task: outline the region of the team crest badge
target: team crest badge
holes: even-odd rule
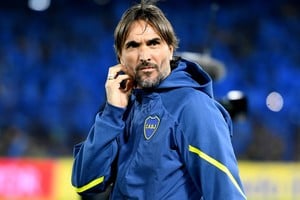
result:
[[[144,126],[144,135],[147,140],[148,140],[155,134],[158,127],[160,123],[160,120],[158,116],[149,116],[145,119]]]

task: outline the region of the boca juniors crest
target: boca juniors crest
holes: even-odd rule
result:
[[[160,120],[158,116],[149,116],[145,119],[144,126],[144,135],[147,140],[149,140],[155,133],[160,123]]]

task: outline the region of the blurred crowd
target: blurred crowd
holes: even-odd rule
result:
[[[132,1],[109,1],[101,5],[87,1],[70,1],[64,0],[58,5],[50,5],[49,9],[42,12],[32,11],[24,6],[7,6],[3,2],[0,6],[0,156],[71,156],[73,144],[80,142],[87,134],[97,111],[104,102],[104,84],[108,67],[116,63],[113,47],[113,30],[122,13]],[[242,90],[247,97],[248,105],[246,116],[240,119],[234,119],[234,132],[233,143],[238,159],[261,160],[300,160],[300,27],[300,8],[296,1],[276,0],[272,2],[252,1],[222,1],[222,3],[192,0],[171,2],[167,0],[158,3],[173,24],[180,40],[179,51],[206,52],[224,63],[226,68],[226,76],[214,82],[215,97],[221,99],[231,90]],[[281,95],[283,100],[283,108],[276,111],[270,110],[266,103],[267,96],[274,91]]]

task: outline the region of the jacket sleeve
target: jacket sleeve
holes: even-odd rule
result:
[[[204,94],[198,94],[200,95],[193,96],[183,111],[180,124],[182,133],[180,141],[181,143],[181,150],[190,175],[199,191],[203,196],[203,200],[239,200],[246,199],[241,181],[239,175],[238,165],[231,142],[231,120],[226,110],[211,98]]]
[[[73,154],[74,158],[72,172],[72,183],[77,193],[81,194],[90,193],[98,193],[104,191],[111,182],[113,177],[112,175],[113,167],[112,167],[116,159],[118,150],[117,137],[123,132],[124,124],[122,117],[125,109],[118,108],[108,104],[106,104],[102,112],[97,114],[95,121],[85,141],[79,144],[75,145]]]

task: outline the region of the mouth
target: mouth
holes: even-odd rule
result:
[[[137,68],[138,71],[145,72],[151,72],[157,69],[157,67],[154,63],[146,62],[142,62]]]
[[[145,72],[149,72],[155,70],[155,67],[153,66],[142,66],[142,68],[141,66],[139,70]]]

